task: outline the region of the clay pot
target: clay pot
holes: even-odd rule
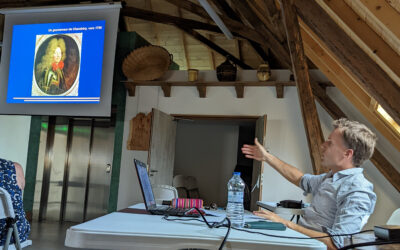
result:
[[[188,69],[188,80],[194,82],[192,81],[197,81],[198,79],[198,72],[200,72],[196,69]]]
[[[271,74],[270,68],[268,64],[260,64],[257,71],[257,77],[259,81],[266,81],[270,78]]]
[[[234,81],[236,80],[236,76],[237,70],[236,65],[230,62],[229,57],[227,57],[226,61],[221,64],[216,68],[217,76],[218,80],[221,81]]]

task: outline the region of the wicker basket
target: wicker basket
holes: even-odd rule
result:
[[[172,55],[165,48],[158,46],[150,45],[133,50],[124,60],[122,66],[122,71],[126,77],[132,80],[154,80],[161,77],[168,69],[172,61]]]

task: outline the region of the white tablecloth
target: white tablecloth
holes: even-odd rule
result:
[[[115,212],[75,226],[68,228],[65,243],[66,246],[89,249],[169,249],[196,248],[209,249],[217,249],[226,233],[228,228],[209,229],[203,222],[195,221],[165,221],[162,216]],[[272,237],[242,232],[232,229],[228,238],[225,249],[327,249],[324,244],[316,240],[307,239],[309,240],[289,239]],[[275,235],[286,236],[304,237],[305,236],[287,228],[285,231],[261,230],[252,229],[251,231],[257,231]],[[184,219],[188,218],[178,217]]]

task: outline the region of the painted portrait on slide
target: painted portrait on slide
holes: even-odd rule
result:
[[[53,95],[62,96],[78,96],[79,78],[81,52],[82,38],[82,33],[70,33],[68,34],[46,35],[37,35],[36,39],[35,58],[32,86],[32,96],[49,96]]]

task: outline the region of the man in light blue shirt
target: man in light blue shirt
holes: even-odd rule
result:
[[[313,197],[310,206],[305,209],[305,213],[298,224],[286,220],[271,212],[265,210],[253,213],[270,220],[283,223],[288,227],[311,237],[318,237],[359,232],[365,224],[369,216],[373,212],[376,200],[376,196],[373,190],[373,185],[365,179],[362,168],[358,167],[372,156],[376,142],[376,136],[365,125],[342,118],[333,122],[334,129],[325,142],[321,146],[322,154],[321,165],[331,171],[324,174],[318,175],[304,174],[296,168],[282,161],[268,152],[255,140],[255,145],[244,145],[242,151],[246,157],[266,162],[270,165],[289,181],[303,189],[305,194],[311,193]],[[319,239],[328,246],[328,250],[343,247],[344,236],[333,236]]]

